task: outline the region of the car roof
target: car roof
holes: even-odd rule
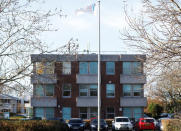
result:
[[[154,118],[150,117],[146,117],[142,118],[139,118],[143,120],[144,119],[151,119],[156,120]]]
[[[128,119],[130,118],[121,116],[119,117],[114,117],[117,118],[128,118]]]
[[[83,120],[80,118],[72,118],[69,120]]]

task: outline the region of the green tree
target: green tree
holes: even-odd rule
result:
[[[162,111],[163,110],[162,106],[161,106],[158,104],[152,103],[148,105],[148,111],[151,115],[152,113],[152,117],[157,118],[158,118],[158,117]]]

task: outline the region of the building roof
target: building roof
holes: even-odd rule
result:
[[[31,57],[31,61],[34,62],[51,61],[49,62],[54,61],[58,62],[65,61],[97,61],[98,59],[97,54],[79,54],[75,55],[63,54],[62,55],[58,54],[32,54]],[[136,54],[119,54],[115,55],[107,54],[101,54],[101,61],[143,61],[141,60],[145,61],[146,59],[146,55]]]

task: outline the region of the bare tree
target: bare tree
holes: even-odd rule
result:
[[[175,0],[158,0],[154,1],[148,0],[144,0],[142,4],[143,9],[141,13],[135,17],[131,16],[128,11],[125,5],[125,9],[126,19],[130,27],[121,35],[123,40],[129,44],[130,46],[135,48],[147,55],[147,59],[145,65],[146,72],[148,76],[148,82],[146,87],[151,87],[149,91],[150,97],[155,97],[153,98],[160,99],[167,107],[170,103],[172,107],[172,111],[176,112],[181,108],[179,107],[181,100],[181,82],[180,84],[181,77],[180,75],[181,71],[180,67],[181,57],[181,3]]]
[[[135,17],[130,16],[130,15],[127,9],[125,7],[125,12],[127,21],[129,25],[129,28],[123,33],[122,34],[122,39],[126,42],[132,47],[132,46],[147,55],[147,61],[146,65],[147,71],[151,71],[150,73],[155,75],[159,75],[162,69],[165,68],[172,68],[173,64],[174,63],[180,64],[181,54],[181,7],[180,3],[175,0],[158,0],[154,1],[148,0],[144,0],[143,3],[143,9],[141,13]]]
[[[23,87],[22,82],[24,79],[26,82],[26,77],[30,76],[32,69],[32,64],[30,60],[30,53],[41,53],[62,52],[67,46],[62,46],[57,48],[50,51],[48,47],[41,40],[39,36],[42,32],[51,31],[57,31],[53,27],[50,22],[50,18],[53,16],[57,16],[57,19],[62,16],[61,10],[48,11],[46,12],[38,10],[33,10],[30,6],[37,0],[1,0],[0,3],[0,91],[3,92],[5,88],[10,88],[18,90],[24,89],[23,88],[17,89],[17,84],[19,87]],[[69,47],[73,44],[76,48],[75,40],[71,39],[69,42]]]

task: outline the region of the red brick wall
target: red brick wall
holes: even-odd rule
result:
[[[56,66],[55,71],[57,74],[57,80],[58,80],[56,89],[55,90],[55,96],[57,96],[57,107],[55,115],[57,117],[62,117],[62,113],[60,112],[62,109],[62,107],[71,107],[72,113],[72,117],[79,117],[79,109],[80,108],[76,107],[76,99],[79,95],[79,86],[80,85],[76,84],[76,74],[80,73],[79,72],[79,63],[75,61],[76,62],[71,62],[71,75],[62,75],[62,69],[61,71],[62,66],[61,63],[56,63]],[[120,62],[115,62],[115,75],[106,75],[106,62],[101,62],[101,106],[102,118],[105,118],[106,116],[106,108],[109,107],[114,107],[115,109],[115,115],[117,116],[122,114],[123,113],[119,111],[120,105],[120,98],[122,94],[122,86],[120,83],[120,75],[122,72],[122,62],[118,61]],[[62,84],[64,83],[68,83],[72,84],[72,91],[71,98],[62,98]],[[113,98],[106,98],[106,84],[115,84],[115,97]],[[60,107],[58,106],[59,104],[60,106]]]

